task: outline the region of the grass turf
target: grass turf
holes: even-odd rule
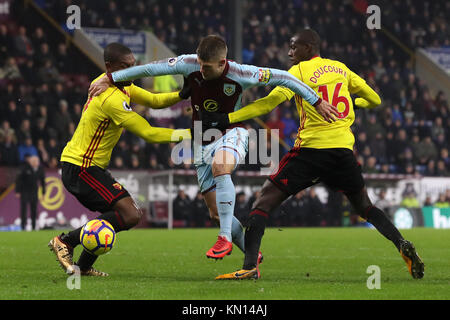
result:
[[[401,257],[391,242],[382,237],[376,230],[363,228],[268,228],[263,239],[262,248],[265,260],[261,266],[262,278],[257,281],[214,281],[217,274],[232,272],[242,266],[243,255],[236,246],[233,254],[218,262],[206,258],[205,253],[214,244],[218,229],[176,229],[171,231],[160,229],[133,230],[118,234],[115,248],[108,254],[99,258],[95,267],[110,274],[109,278],[82,277],[79,290],[69,290],[66,285],[68,279],[47,247],[48,242],[58,231],[18,232],[0,233],[0,299],[127,299],[184,300],[279,300],[324,299],[450,299],[450,249],[450,230],[437,230],[421,228],[402,231],[403,235],[414,243],[425,264],[425,277],[419,281],[411,278]],[[371,265],[378,265],[381,271],[381,289],[368,289],[366,284],[369,276],[366,269]],[[74,253],[77,259],[81,250],[79,246]]]

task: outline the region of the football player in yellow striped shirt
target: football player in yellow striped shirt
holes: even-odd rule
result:
[[[260,275],[257,258],[268,215],[289,197],[317,183],[321,182],[333,189],[344,193],[358,214],[376,227],[379,232],[394,243],[404,259],[413,278],[422,278],[424,274],[424,265],[411,242],[405,240],[383,211],[373,205],[368,196],[360,167],[353,153],[354,136],[350,128],[354,120],[355,116],[351,93],[360,96],[355,101],[356,107],[371,108],[381,105],[381,100],[377,93],[368,86],[365,81],[340,62],[320,57],[320,39],[318,33],[308,28],[291,37],[289,55],[293,65],[289,72],[313,89],[325,100],[338,109],[338,117],[326,122],[312,106],[287,88],[277,87],[267,96],[235,112],[208,120],[211,128],[249,119],[269,112],[282,102],[289,100],[294,96],[300,119],[300,123],[294,147],[283,157],[277,169],[268,179],[263,186],[260,195],[253,204],[250,214],[245,235],[245,257],[243,268],[239,271],[219,276],[215,279],[258,279]]]
[[[138,223],[143,214],[128,192],[121,184],[116,181],[106,169],[110,161],[112,151],[125,129],[140,137],[149,143],[163,143],[178,142],[183,139],[191,137],[190,129],[174,129],[153,127],[142,117],[131,109],[130,103],[134,103],[157,109],[168,107],[184,99],[189,97],[189,87],[184,87],[180,92],[153,94],[131,83],[121,83],[116,86],[112,86],[99,96],[89,98],[84,106],[81,118],[72,138],[67,144],[61,155],[62,179],[65,188],[79,200],[84,206],[92,211],[98,211],[102,213],[98,218],[106,220],[111,223],[116,232],[130,229]],[[74,272],[72,257],[74,248],[80,244],[80,235],[81,227],[68,233],[57,236],[50,241],[49,246],[66,272],[70,274]],[[118,43],[111,43],[104,49],[104,58],[107,71],[112,72],[130,67],[135,64],[135,59],[130,49]],[[77,263],[82,275],[106,276],[108,274],[95,270],[92,266],[97,257],[84,250]],[[93,81],[96,82],[104,73]]]

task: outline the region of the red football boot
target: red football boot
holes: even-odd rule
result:
[[[222,259],[226,255],[230,255],[232,251],[232,246],[233,248],[232,242],[229,241],[225,238],[227,237],[219,236],[217,241],[213,247],[207,251],[206,256],[209,258],[218,259]]]

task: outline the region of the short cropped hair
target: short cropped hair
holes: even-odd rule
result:
[[[320,44],[321,40],[319,35],[315,30],[311,29],[303,29],[296,33],[297,41],[301,43],[308,44],[312,46],[315,52],[319,52],[320,50]]]
[[[132,51],[127,47],[119,43],[110,43],[105,47],[104,52],[104,60],[105,64],[107,62],[114,63],[119,61],[121,57],[125,55],[132,54]]]
[[[216,58],[226,56],[227,52],[227,46],[225,40],[221,37],[217,35],[208,35],[201,40],[197,48],[197,55],[201,60],[206,61],[210,61]]]

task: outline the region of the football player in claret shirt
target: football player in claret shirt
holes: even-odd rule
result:
[[[424,265],[411,242],[405,240],[383,211],[373,205],[367,194],[360,167],[353,153],[354,136],[350,128],[355,118],[353,103],[350,94],[356,94],[355,105],[361,108],[372,108],[381,104],[381,100],[377,93],[368,86],[364,80],[349,69],[341,62],[320,57],[320,39],[318,33],[307,28],[291,38],[289,56],[293,64],[289,72],[309,86],[338,109],[337,121],[331,122],[324,121],[310,103],[287,88],[277,87],[268,96],[258,100],[235,112],[226,115],[212,115],[206,125],[210,127],[225,126],[268,113],[281,103],[295,97],[300,123],[294,147],[284,156],[276,170],[263,185],[261,192],[253,204],[249,217],[245,234],[245,257],[242,270],[219,276],[215,279],[258,279],[260,275],[257,258],[268,215],[290,196],[317,183],[322,182],[333,189],[343,192],[347,197],[357,213],[373,225],[380,233],[393,242],[405,261],[413,278],[422,278],[424,274]]]
[[[168,107],[180,101],[189,97],[190,91],[188,86],[184,86],[180,92],[153,94],[131,83],[122,83],[110,87],[101,95],[89,98],[84,107],[81,118],[72,138],[65,147],[61,155],[62,179],[65,188],[76,197],[79,202],[92,211],[98,211],[102,213],[98,218],[108,221],[114,228],[116,232],[127,230],[138,224],[142,215],[141,211],[128,192],[121,184],[116,181],[106,169],[110,161],[112,150],[117,143],[124,129],[129,131],[149,143],[169,143],[191,138],[190,129],[174,129],[153,127],[142,117],[131,109],[130,103],[135,103],[156,109]],[[49,243],[49,247],[55,254],[59,262],[69,275],[75,272],[73,260],[73,249],[80,244],[81,227],[64,234],[54,237]],[[112,72],[135,65],[135,59],[130,49],[118,43],[111,43],[104,49],[104,60],[107,71]],[[102,276],[108,275],[92,267],[97,257],[84,250],[76,264],[80,267],[81,275]],[[93,81],[95,83],[103,74]]]
[[[127,81],[143,77],[171,74],[181,74],[187,77],[191,92],[191,102],[193,109],[193,121],[194,162],[197,172],[199,186],[210,212],[211,218],[219,221],[220,231],[215,245],[205,253],[208,258],[221,259],[232,252],[232,241],[243,251],[245,251],[243,229],[238,219],[233,215],[236,196],[231,174],[239,163],[244,160],[248,150],[248,133],[241,123],[237,123],[221,128],[222,136],[212,141],[207,139],[204,135],[198,140],[194,121],[207,118],[209,114],[227,114],[241,108],[241,101],[242,93],[245,89],[257,86],[284,86],[289,88],[305,100],[309,102],[312,108],[316,108],[321,116],[330,121],[331,115],[338,113],[329,103],[320,99],[316,92],[288,72],[280,70],[239,64],[227,59],[227,47],[223,38],[215,35],[209,35],[201,40],[197,49],[197,54],[183,55],[134,67],[117,72],[109,73],[90,87],[91,96],[101,92],[117,81]]]

